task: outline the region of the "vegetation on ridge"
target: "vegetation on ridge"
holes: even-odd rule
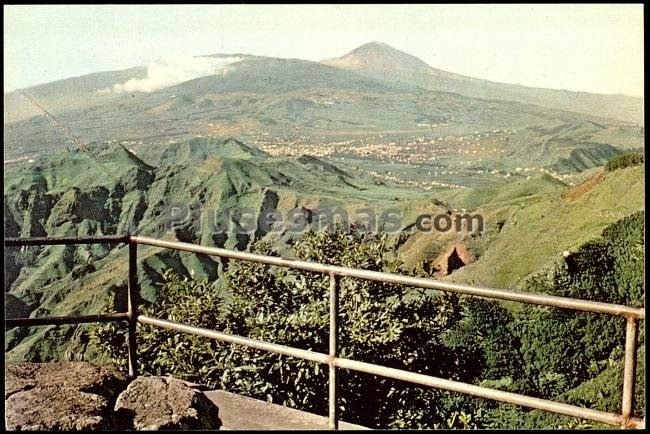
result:
[[[606,171],[613,171],[619,169],[643,164],[644,158],[643,154],[637,153],[627,153],[618,156],[608,161],[605,167]]]

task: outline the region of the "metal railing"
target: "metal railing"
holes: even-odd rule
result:
[[[5,246],[27,246],[60,244],[129,243],[128,307],[125,313],[63,317],[7,319],[5,327],[120,321],[128,321],[128,356],[129,376],[137,377],[137,358],[136,327],[137,323],[148,325],[311,361],[329,365],[329,426],[333,429],[338,429],[337,402],[338,390],[337,369],[345,369],[498,401],[627,428],[645,428],[645,420],[633,416],[636,373],[638,321],[645,319],[645,309],[622,305],[589,301],[548,295],[484,288],[415,277],[293,260],[225,249],[157,239],[139,236],[101,237],[5,239]],[[494,299],[515,301],[524,303],[619,316],[626,318],[625,351],[621,414],[610,413],[470,384],[344,358],[338,357],[338,281],[339,277],[349,277]],[[150,317],[138,314],[137,295],[137,244],[183,251],[325,274],[329,274],[329,354],[271,343]]]

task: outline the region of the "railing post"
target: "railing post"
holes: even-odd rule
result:
[[[333,272],[329,272],[329,279],[330,283],[329,290],[329,303],[330,307],[329,316],[329,323],[330,327],[329,336],[329,393],[328,397],[329,411],[328,424],[330,429],[337,430],[338,428],[337,406],[338,382],[336,368],[334,361],[338,353],[338,292],[337,277]]]
[[[134,378],[138,376],[137,363],[137,338],[136,331],[138,312],[137,268],[137,243],[129,239],[129,256],[128,279],[128,360],[129,377]]]
[[[634,407],[634,392],[636,376],[637,336],[637,318],[633,316],[627,316],[625,348],[624,370],[623,385],[622,408],[622,414],[625,425],[632,415]]]

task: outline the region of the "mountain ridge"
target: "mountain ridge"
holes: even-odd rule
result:
[[[643,125],[643,98],[620,94],[605,94],[557,89],[540,88],[521,84],[499,82],[460,74],[433,67],[417,57],[378,41],[374,41],[362,45],[339,57],[314,62],[291,58],[279,58],[246,54],[234,54],[218,53],[195,56],[212,58],[239,57],[244,61],[261,61],[269,59],[318,63],[349,71],[386,82],[413,85],[429,90],[453,92],[468,97],[524,102],[550,108],[560,109],[601,116]],[[85,91],[92,89],[96,91],[82,95],[94,100],[101,95],[96,92],[131,78],[142,78],[146,73],[146,66],[137,66],[122,70],[104,71],[63,79],[26,88],[31,93],[56,113],[66,109],[87,105],[68,100],[66,104],[50,103],[49,93],[67,88]],[[23,119],[29,114],[34,115],[34,110],[26,109],[16,91],[5,92],[5,123]],[[108,99],[116,95],[109,93],[103,96]],[[9,112],[6,106],[13,106]]]
[[[319,144],[316,154],[328,153],[332,144],[365,140],[370,149],[365,155],[382,158],[380,148],[391,141],[403,146],[411,140],[434,143],[443,152],[455,151],[457,163],[467,163],[459,150],[476,145],[484,157],[477,156],[476,164],[494,169],[510,170],[519,167],[541,167],[570,172],[602,164],[623,149],[635,149],[643,142],[644,128],[625,120],[604,116],[617,107],[595,95],[580,99],[583,110],[557,101],[556,94],[517,94],[520,88],[505,88],[504,92],[485,81],[468,78],[432,68],[419,59],[385,44],[373,42],[357,48],[335,66],[307,60],[237,55],[240,60],[215,67],[214,73],[164,87],[149,87],[150,91],[124,91],[125,86],[114,85],[142,79],[143,69],[112,75],[108,73],[87,76],[75,87],[76,78],[39,87],[31,95],[84,142],[122,142],[149,161],[157,162],[167,144],[203,137],[234,137],[255,147],[275,146],[278,152],[293,152],[295,147]],[[19,94],[5,94],[5,115],[5,164],[31,164],[35,156],[54,152],[69,145],[69,140]],[[428,162],[436,151],[422,149]],[[29,113],[22,120],[15,120],[21,113]],[[500,138],[487,138],[495,131]],[[506,159],[513,167],[502,166]],[[234,56],[214,54],[217,58]],[[466,140],[472,135],[473,145]]]
[[[509,100],[538,105],[551,108],[561,109],[602,116],[643,125],[643,98],[620,94],[606,94],[535,87],[519,84],[498,82],[459,74],[435,68],[418,58],[380,42],[371,42],[355,49],[340,57],[321,61],[325,64],[355,71],[364,75],[388,81],[414,84],[429,90],[447,91],[467,96],[491,99]],[[403,60],[397,67],[381,68],[381,66],[390,66],[390,62],[378,62],[377,59]]]

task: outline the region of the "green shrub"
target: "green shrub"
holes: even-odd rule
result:
[[[613,158],[606,163],[605,169],[610,172],[615,170],[633,166],[640,165],[644,163],[644,155],[640,153],[626,153]]]
[[[342,277],[339,281],[340,356],[420,373],[607,410],[620,405],[613,393],[618,390],[619,370],[624,330],[622,318],[534,306],[513,310],[498,302],[474,298],[426,293],[418,289]],[[156,303],[141,309],[147,315],[322,353],[328,353],[329,316],[329,276],[230,260],[218,282],[195,282],[167,272]],[[141,325],[138,332],[139,356],[144,373],[169,374],[232,392],[320,414],[327,414],[327,367],[309,362]],[[534,411],[350,371],[339,370],[341,419],[373,428],[547,428],[551,427],[580,428],[601,426],[545,412]],[[527,283],[527,290],[569,297],[643,306],[644,211],[640,211],[605,228],[602,238],[588,242],[551,270],[534,275]],[[379,271],[404,273],[388,238],[340,231],[307,234],[291,248],[295,259]],[[110,324],[94,327],[90,341],[108,358],[125,366],[125,330]],[[265,255],[278,255],[267,243],[257,243],[252,250]]]
[[[329,331],[329,276],[318,273],[308,273],[247,262],[230,261],[220,280],[228,295],[227,303],[210,285],[183,279],[167,273],[157,303],[142,310],[148,315],[327,354]],[[398,285],[341,277],[339,281],[340,356],[420,373],[472,382],[476,374],[474,366],[460,354],[445,346],[441,334],[459,321],[461,307],[456,295],[428,295],[423,291]],[[311,362],[141,326],[138,337],[141,365],[145,372],[155,374],[169,373],[216,388],[321,414],[327,414],[327,368]],[[339,402],[342,419],[370,427],[389,427],[478,426],[480,418],[460,406],[447,404],[448,393],[365,374],[341,370],[339,376],[341,387]],[[392,253],[392,246],[385,236],[372,237],[359,233],[336,232],[309,233],[292,248],[295,259],[380,271],[403,271]],[[100,327],[93,332],[93,341],[109,357],[124,364],[123,338],[109,337],[116,331],[109,325]],[[268,244],[258,243],[252,248],[257,254],[276,255]]]
[[[605,369],[611,361],[617,358],[616,352],[624,340],[625,320],[621,317],[531,306],[525,306],[519,316],[517,325],[528,385],[539,395],[550,398],[593,378]],[[622,219],[607,227],[602,233],[603,237],[586,243],[547,273],[539,273],[527,281],[529,291],[603,302],[642,306],[644,298],[644,275],[643,268],[644,246],[643,242],[644,212],[640,211]]]

